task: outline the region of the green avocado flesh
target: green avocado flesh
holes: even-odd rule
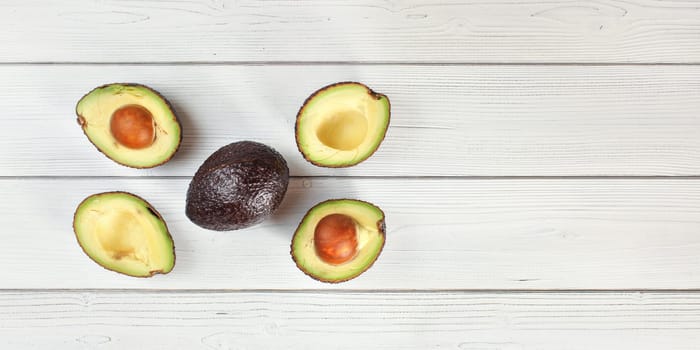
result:
[[[355,278],[371,267],[381,252],[385,242],[385,219],[383,211],[371,203],[352,199],[337,199],[322,202],[310,209],[299,225],[292,239],[291,250],[292,257],[299,269],[311,277],[320,281],[334,283],[346,281]],[[351,259],[339,264],[328,263],[321,258],[317,252],[315,237],[317,226],[321,220],[333,214],[339,214],[349,217],[354,221],[357,246],[357,251]]]
[[[304,158],[315,165],[327,167],[346,167],[355,165],[370,157],[378,148],[385,136],[390,120],[390,103],[387,96],[377,93],[360,83],[350,82],[332,84],[319,90],[308,98],[298,113],[295,127],[297,145]]]
[[[86,254],[94,261],[104,268],[130,276],[141,277],[149,277],[155,274],[166,274],[173,269],[175,261],[174,244],[165,222],[156,210],[147,202],[138,196],[124,192],[107,192],[89,196],[79,205],[75,213],[73,225],[78,242]]]
[[[79,123],[88,139],[105,155],[116,162],[123,165],[136,168],[150,168],[167,162],[179,148],[181,137],[181,127],[175,115],[168,102],[153,89],[139,84],[110,84],[96,88],[81,98],[76,107]],[[125,107],[136,107],[143,115],[141,122],[145,124],[140,129],[132,118],[114,120]],[[127,141],[139,138],[139,132],[144,132],[146,136],[135,146]]]

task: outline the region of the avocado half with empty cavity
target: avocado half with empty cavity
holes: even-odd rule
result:
[[[292,239],[291,254],[298,268],[311,277],[320,281],[332,283],[342,282],[355,278],[371,267],[381,252],[385,242],[385,217],[383,211],[372,203],[351,199],[338,199],[321,202],[308,211],[299,225]]]
[[[378,148],[385,136],[390,120],[390,103],[387,96],[373,91],[368,87],[360,83],[354,82],[341,82],[324,87],[312,94],[304,103],[297,115],[295,127],[296,140],[298,148],[306,160],[316,165],[326,167],[347,167],[355,165],[369,158]]]
[[[160,214],[145,200],[133,194],[125,192],[106,192],[89,196],[80,203],[74,215],[73,228],[79,244],[88,257],[104,268],[127,275],[137,277],[149,277],[155,274],[166,274],[173,269],[175,262],[174,244],[166,224]]]
[[[138,84],[114,83],[95,88],[80,99],[76,107],[78,122],[87,137],[104,155],[120,164],[135,168],[151,168],[164,163],[171,159],[178,149],[182,138],[181,125],[167,100],[156,91],[146,86]]]

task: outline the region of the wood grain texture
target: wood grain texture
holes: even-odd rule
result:
[[[266,292],[260,293],[181,292],[175,293],[151,292],[130,293],[121,291],[24,292],[0,292],[0,336],[4,345],[16,349],[50,348],[55,349],[122,349],[127,348],[172,349],[279,349],[281,344],[286,349],[432,349],[481,350],[531,350],[558,349],[581,350],[605,348],[664,349],[695,349],[700,339],[700,296],[696,293],[495,293],[424,292],[406,293],[371,292],[365,293]]]
[[[336,0],[286,1],[221,0],[167,1],[98,1],[84,0],[65,2],[5,0],[0,8],[0,42],[6,49],[0,51],[0,62],[191,62],[214,61],[399,62],[643,62],[700,63],[700,7],[694,1],[563,1],[429,1],[425,0],[393,1],[366,0],[349,2]]]
[[[312,178],[293,180],[282,207],[272,218],[253,228],[230,232],[205,231],[192,224],[184,215],[185,194],[189,179],[84,179],[0,179],[0,213],[0,240],[2,244],[0,279],[2,288],[255,289],[363,289],[675,289],[700,288],[700,254],[700,181],[677,179],[632,180],[614,179],[565,179],[561,180],[385,179]],[[73,211],[83,198],[91,194],[109,190],[120,190],[132,192],[148,200],[166,219],[175,241],[177,260],[175,268],[170,274],[147,279],[131,278],[104,270],[87,258],[79,248],[71,229]],[[327,198],[361,198],[381,207],[386,212],[387,238],[385,249],[374,266],[363,275],[345,284],[329,285],[314,281],[297,270],[289,255],[291,236],[302,216],[313,205]]]
[[[136,66],[122,65],[74,66],[1,66],[0,76],[0,176],[139,176],[162,175],[191,176],[209,153],[231,142],[247,139],[263,142],[279,150],[289,162],[292,175],[371,176],[487,176],[700,175],[700,66],[355,66],[333,65],[232,66],[222,65],[188,66]],[[159,90],[172,101],[182,120],[184,139],[180,152],[167,165],[150,170],[136,170],[119,166],[98,153],[78,128],[74,110],[77,99],[95,86],[114,81],[142,82]],[[294,117],[305,98],[315,90],[330,83],[347,80],[358,80],[391,97],[392,119],[386,139],[373,157],[356,167],[332,170],[315,167],[304,161],[294,144]]]
[[[480,350],[697,349],[700,342],[700,178],[604,178],[608,176],[700,176],[700,4],[690,0],[510,1],[278,0],[78,0],[66,2],[5,0],[0,5],[0,301],[0,349],[439,349]],[[270,144],[285,156],[295,177],[280,211],[261,225],[235,232],[211,232],[197,227],[184,216],[185,192],[191,176],[202,161],[218,147],[244,138]],[[156,88],[169,98],[182,118],[185,138],[180,152],[166,166],[140,171],[119,166],[98,153],[75,124],[74,105],[92,87],[110,82],[140,82]],[[146,279],[129,278],[103,269],[83,255],[71,230],[72,213],[80,201],[92,193],[114,190],[130,191],[150,201],[166,219],[175,239],[177,263],[172,274]],[[344,80],[361,81],[392,98],[392,124],[380,151],[358,167],[332,170],[314,167],[302,160],[293,140],[294,117],[302,101],[318,87]],[[314,281],[297,270],[288,254],[291,235],[305,211],[319,201],[341,197],[359,198],[379,205],[387,214],[387,245],[373,268],[347,284],[329,285]]]

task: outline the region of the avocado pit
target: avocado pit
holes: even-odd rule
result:
[[[153,116],[151,112],[145,108],[139,105],[132,104],[123,106],[116,110],[112,115],[110,121],[110,131],[117,142],[125,147],[135,149],[142,149],[152,145],[155,139],[155,126]]]
[[[330,214],[321,219],[316,225],[314,233],[314,245],[316,253],[321,260],[327,263],[337,265],[344,263],[352,259],[357,253],[358,242],[357,238],[356,223],[351,217],[343,214]]]

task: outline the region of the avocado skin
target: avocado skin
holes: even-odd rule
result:
[[[240,141],[222,147],[205,160],[195,174],[188,188],[186,203],[186,215],[194,223],[204,228],[217,231],[226,231],[246,228],[261,222],[271,215],[281,204],[289,184],[289,169],[282,155],[267,145],[251,141]]]

